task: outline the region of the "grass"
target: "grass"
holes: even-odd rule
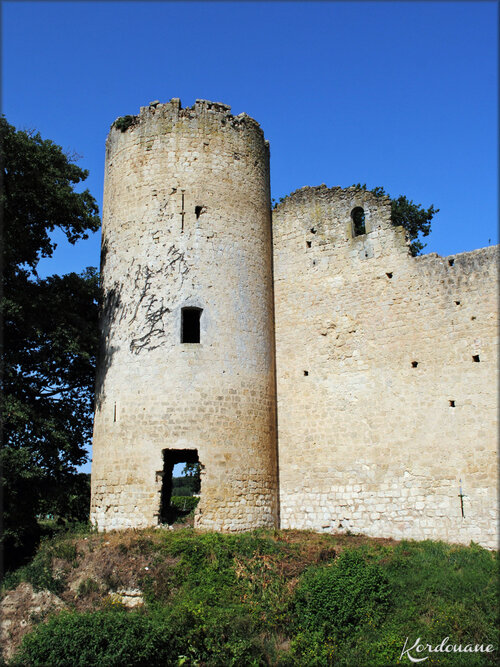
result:
[[[129,664],[146,664],[133,661],[139,635],[145,646],[136,656],[152,665],[270,665],[312,667],[334,665],[385,666],[411,663],[406,655],[400,658],[406,637],[411,645],[420,636],[422,643],[436,645],[449,636],[449,644],[494,644],[495,653],[431,653],[426,665],[493,665],[498,655],[498,566],[497,555],[473,544],[468,547],[432,542],[373,540],[359,536],[330,536],[298,531],[259,531],[234,535],[199,533],[189,528],[171,531],[139,531],[59,538],[43,544],[34,561],[14,579],[52,586],[50,563],[67,563],[67,572],[55,587],[62,597],[70,579],[95,559],[98,564],[107,558],[108,568],[94,568],[128,586],[130,575],[143,592],[145,603],[141,610],[111,609],[106,594],[113,582],[100,581],[97,575],[82,578],[74,608],[38,624],[24,640],[18,659],[25,664],[79,665],[83,655],[87,664],[118,665],[125,654]],[[94,607],[80,611],[77,605],[88,594]],[[130,619],[130,632],[124,634],[124,617]],[[94,638],[89,646],[85,632]]]

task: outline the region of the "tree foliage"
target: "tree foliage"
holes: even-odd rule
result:
[[[4,541],[9,553],[35,539],[37,515],[43,504],[59,497],[61,488],[71,486],[71,479],[80,484],[75,468],[87,459],[85,447],[91,435],[95,364],[98,339],[98,277],[95,269],[90,268],[80,275],[73,273],[41,279],[36,270],[40,258],[52,256],[55,246],[50,234],[57,229],[62,230],[71,244],[88,237],[88,232],[97,230],[100,224],[96,202],[89,191],[75,192],[74,186],[87,178],[88,172],[75,165],[59,146],[33,132],[18,131],[2,117],[0,123],[2,191],[1,200],[4,215],[3,290],[1,301],[4,337],[3,393],[2,402],[4,447],[1,453],[2,481],[4,492]]]
[[[196,494],[200,492],[201,484],[201,465],[198,461],[193,463],[186,463],[182,471],[185,478],[187,484],[190,488],[192,493]]]
[[[378,186],[370,190],[377,197],[389,197],[391,200],[391,213],[392,223],[396,226],[402,225],[406,231],[407,237],[410,243],[410,253],[415,256],[421,253],[426,244],[422,243],[421,238],[429,235],[431,228],[431,221],[435,214],[439,212],[439,209],[435,209],[433,205],[426,209],[420,204],[416,204],[403,195],[393,199],[388,194],[382,187]],[[359,183],[351,187],[366,191],[368,190],[366,184],[361,185]]]

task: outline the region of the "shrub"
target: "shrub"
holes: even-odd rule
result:
[[[261,665],[268,664],[264,657],[265,648],[259,634],[260,626],[250,615],[244,605],[238,603],[225,606],[213,606],[186,596],[171,607],[165,619],[165,623],[171,633],[171,643],[172,653],[185,661],[178,664],[196,665],[201,664],[214,667],[240,665]]]
[[[76,547],[72,542],[66,540],[64,541],[54,543],[53,550],[52,550],[54,557],[59,558],[66,561],[76,567],[78,559],[78,555]]]
[[[332,637],[345,636],[361,625],[377,622],[386,612],[390,603],[390,590],[386,576],[379,565],[368,562],[360,550],[348,550],[343,552],[333,564],[309,568],[299,582],[295,595],[295,606],[297,622],[300,628],[311,630],[320,630],[324,637]]]
[[[124,132],[130,127],[137,123],[137,117],[132,115],[127,115],[118,118],[114,123],[114,126],[122,132]]]
[[[62,612],[53,617],[46,623],[38,626],[24,638],[15,660],[24,665],[63,667],[91,666],[108,667],[126,665],[130,667],[158,664],[171,665],[177,663],[171,657],[168,639],[169,633],[157,620],[138,612],[129,612],[110,610],[91,613]]]
[[[95,579],[91,578],[87,578],[79,583],[79,584],[77,593],[78,597],[84,597],[94,592],[100,592],[101,588],[99,584]]]

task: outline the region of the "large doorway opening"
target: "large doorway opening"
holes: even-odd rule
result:
[[[163,452],[163,468],[160,507],[160,523],[172,524],[178,519],[188,514],[192,509],[190,505],[186,506],[172,501],[173,491],[173,476],[174,466],[180,463],[188,464],[194,474],[199,473],[200,464],[197,449],[165,449]]]

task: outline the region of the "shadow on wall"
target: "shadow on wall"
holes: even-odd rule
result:
[[[104,384],[108,369],[111,367],[113,355],[118,350],[110,344],[110,334],[119,312],[122,304],[121,293],[121,284],[115,283],[113,287],[107,293],[102,295],[101,304],[101,310],[99,319],[100,333],[100,340],[97,358],[97,366],[95,392],[95,411],[100,410],[105,398],[104,391]],[[104,241],[101,247],[101,254],[100,269],[101,281],[106,262],[108,247],[107,241]]]

